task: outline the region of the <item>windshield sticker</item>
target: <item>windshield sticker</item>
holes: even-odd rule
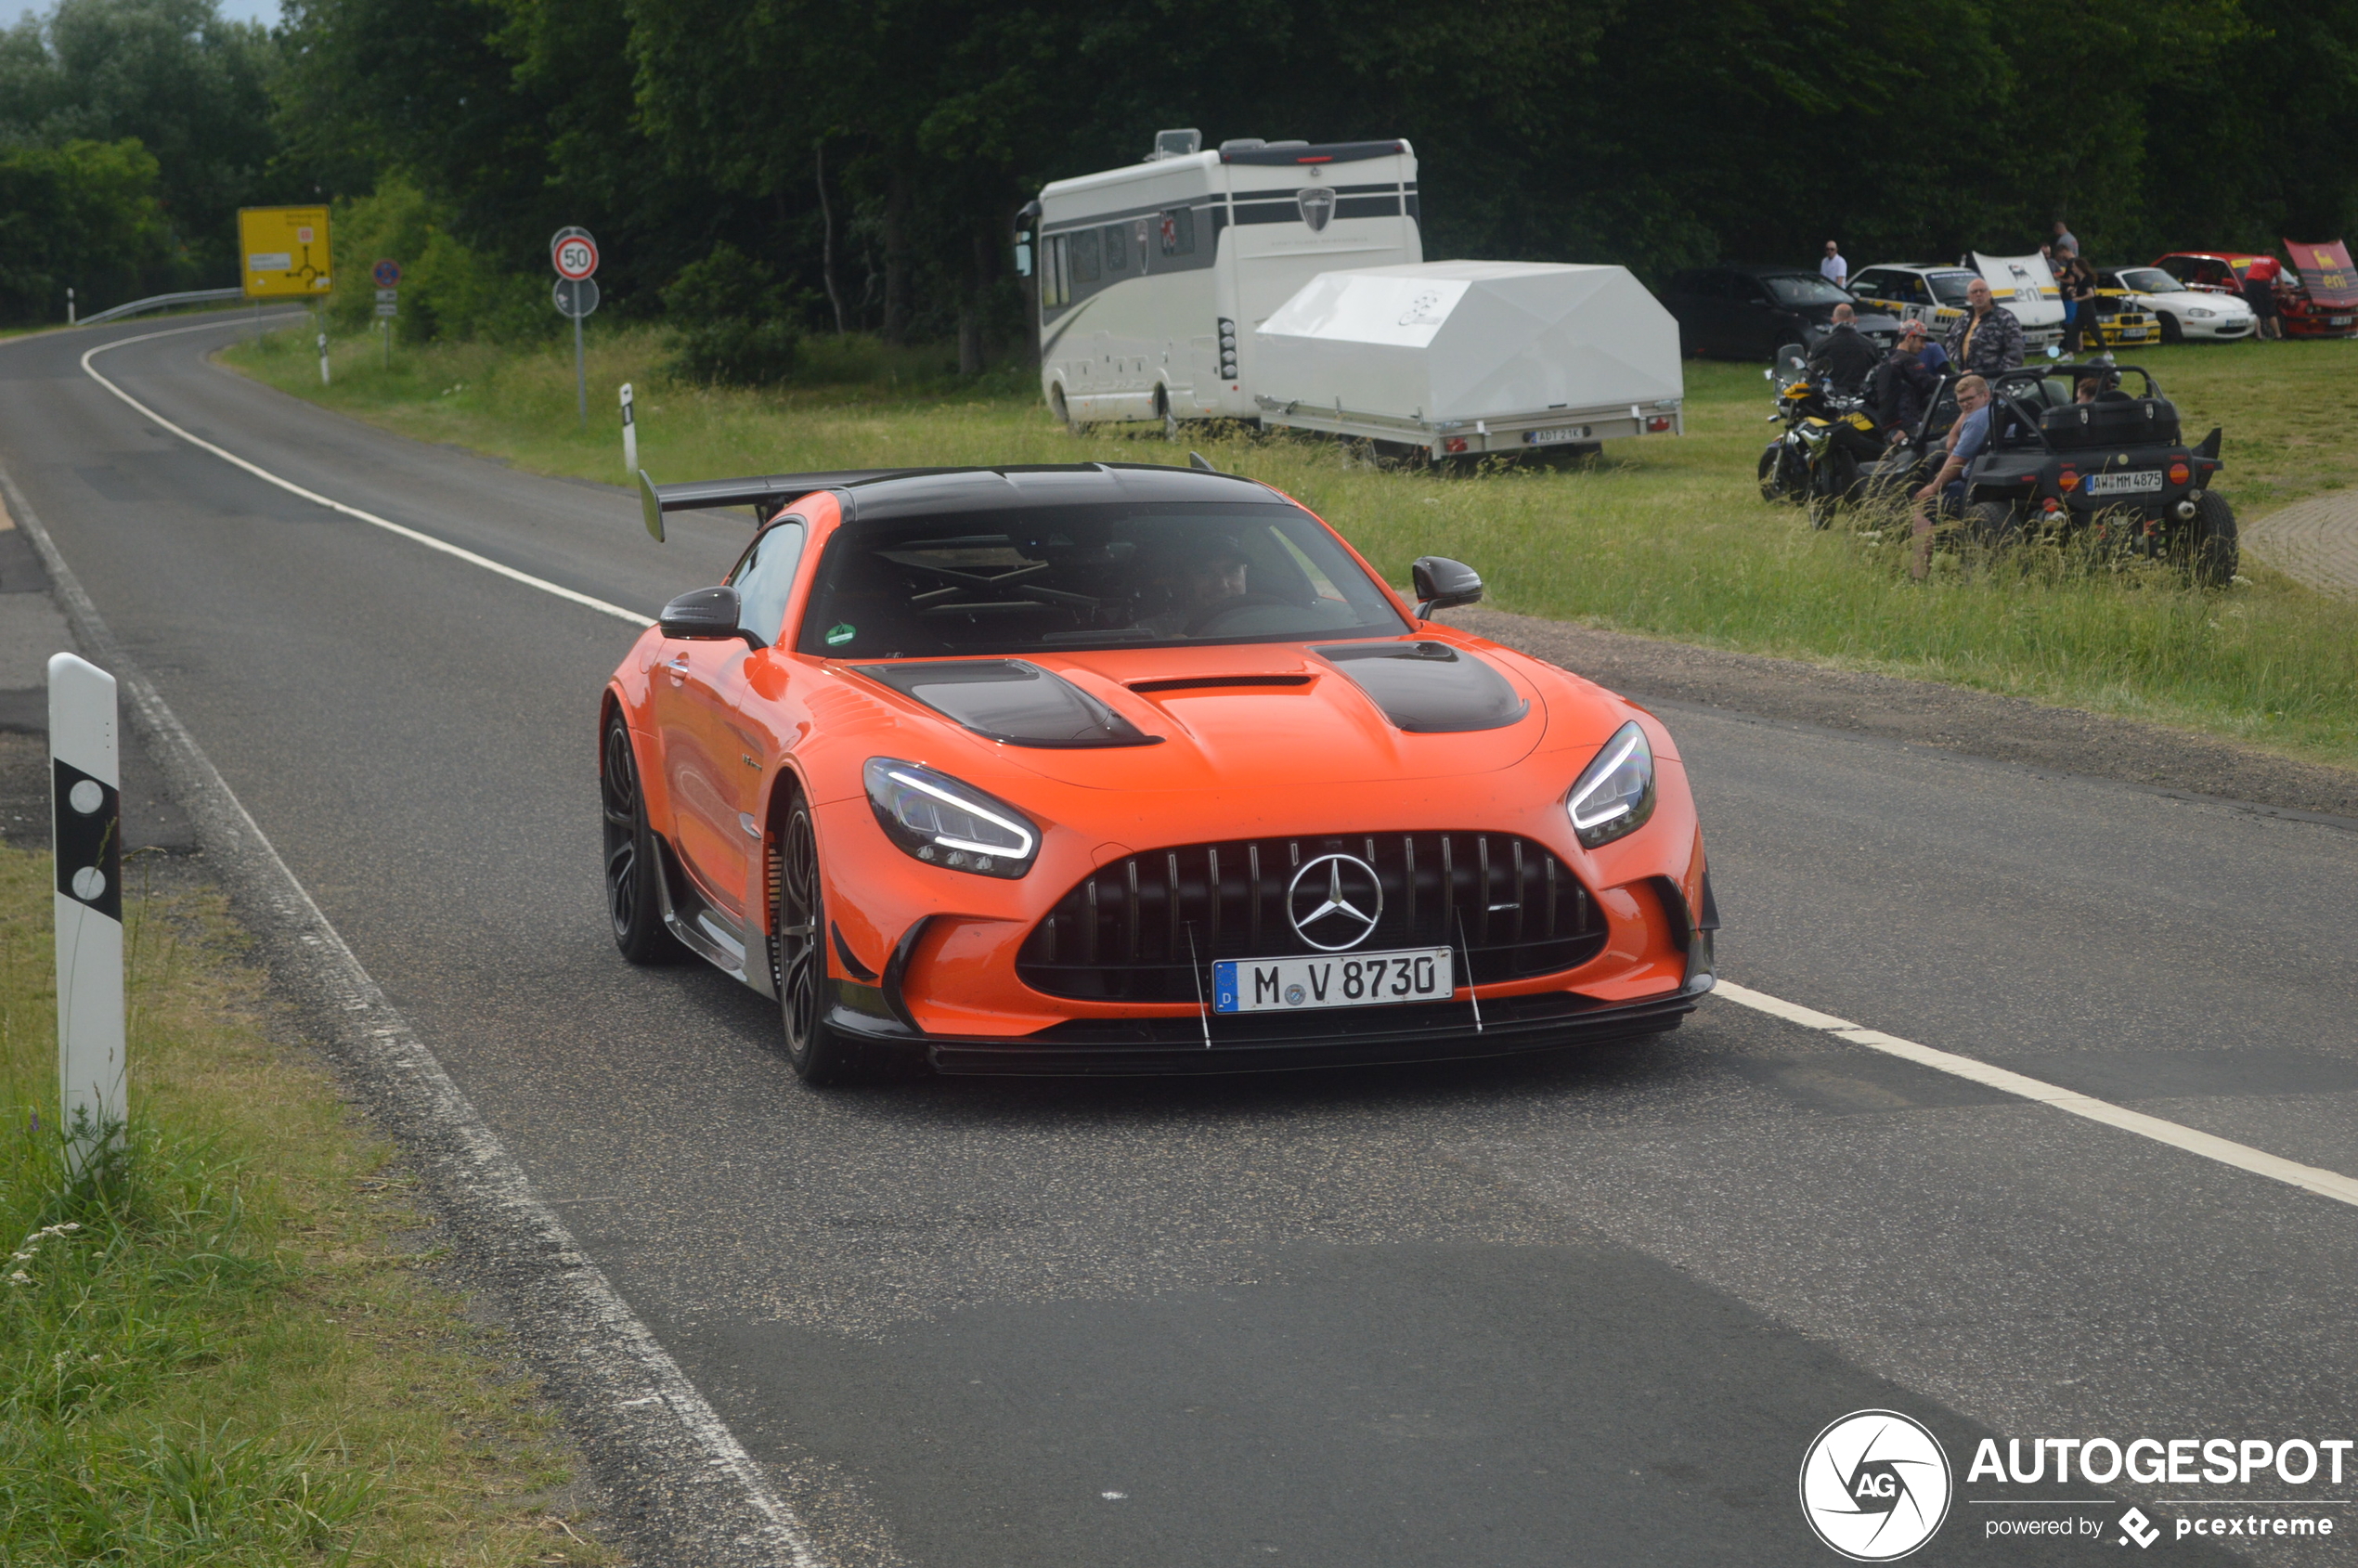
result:
[[[840,646],[851,641],[856,635],[856,628],[849,623],[839,623],[829,629],[825,634],[825,641],[828,646]]]

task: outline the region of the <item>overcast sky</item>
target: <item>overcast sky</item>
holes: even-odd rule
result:
[[[224,17],[234,19],[253,20],[274,25],[279,20],[279,0],[220,0],[219,10]],[[48,6],[16,7],[18,19],[36,14],[45,14]],[[7,17],[8,11],[0,9],[0,17]]]

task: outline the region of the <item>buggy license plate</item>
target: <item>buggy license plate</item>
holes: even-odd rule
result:
[[[1449,999],[1455,990],[1451,949],[1444,947],[1302,958],[1222,961],[1214,964],[1214,1012],[1225,1014],[1350,1007]]]
[[[2163,473],[2157,469],[2092,474],[2084,482],[2085,493],[2092,495],[2142,494],[2160,492],[2164,487]]]
[[[1592,437],[1592,426],[1575,425],[1524,431],[1522,438],[1526,444],[1544,445],[1588,440]]]

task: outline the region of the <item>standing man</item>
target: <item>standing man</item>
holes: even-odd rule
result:
[[[2052,250],[2058,257],[2066,250],[2076,254],[2082,249],[2077,236],[2071,232],[2064,220],[2058,218],[2054,225],[2054,237],[2051,244]]]
[[[2013,313],[1997,305],[1988,281],[1976,276],[1967,288],[1969,312],[1951,326],[1944,343],[1949,357],[1963,372],[1989,376],[2024,364],[2025,341],[2022,327]]]
[[[2241,291],[2255,317],[2255,339],[2282,339],[2283,333],[2275,293],[2276,283],[2281,274],[2281,264],[2274,256],[2262,256],[2252,262],[2241,279]]]
[[[1838,288],[1846,287],[1847,263],[1840,254],[1837,241],[1830,240],[1826,242],[1820,270],[1822,277]]]

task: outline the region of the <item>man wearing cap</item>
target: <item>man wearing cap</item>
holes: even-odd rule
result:
[[[2013,313],[1998,305],[1987,279],[1976,277],[1967,288],[1969,311],[1950,326],[1945,346],[1949,356],[1964,373],[1987,375],[2020,367],[2024,363],[2025,339],[2021,324]]]
[[[1924,361],[1929,334],[1922,321],[1909,320],[1902,328],[1897,344],[1876,368],[1870,384],[1870,395],[1888,443],[1903,442],[1918,426],[1938,386],[1938,378]]]

